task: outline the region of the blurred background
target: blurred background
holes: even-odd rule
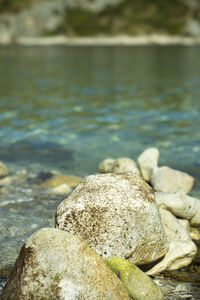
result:
[[[26,36],[31,37],[65,35],[71,37],[76,36],[127,35],[149,34],[154,33],[175,35],[196,36],[200,35],[200,0],[155,0],[151,1],[147,0],[50,0],[0,0],[0,40],[5,41],[14,40],[20,36]]]

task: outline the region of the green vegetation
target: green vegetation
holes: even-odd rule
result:
[[[199,20],[199,5],[197,1],[195,7],[189,7],[185,0],[165,0],[167,1],[159,0],[150,1],[148,0],[124,0],[115,6],[111,5],[105,6],[104,9],[99,12],[93,12],[83,9],[81,6],[65,8],[65,20],[56,28],[52,29],[52,31],[43,33],[47,35],[67,34],[69,36],[84,36],[109,35],[116,35],[125,34],[129,35],[155,33],[162,33],[177,34],[181,33],[184,26],[188,18],[195,18]],[[5,12],[17,12],[24,9],[26,7],[31,3],[35,2],[35,0],[0,0],[0,13]]]
[[[30,3],[34,1],[35,0],[0,0],[0,13],[3,12],[17,12],[23,9],[29,5]]]
[[[71,8],[66,11],[66,30],[68,35],[77,35],[84,36],[102,34],[128,34],[132,35],[140,33],[148,33],[155,32],[175,34],[180,33],[182,28],[189,13],[188,8],[183,0],[174,1],[170,0],[166,1],[160,0],[151,1],[147,0],[135,0],[133,1],[126,0],[115,6],[108,6],[102,11],[98,13],[94,13],[78,8]]]

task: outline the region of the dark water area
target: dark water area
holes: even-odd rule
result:
[[[105,158],[127,156],[136,160],[139,154],[148,147],[157,147],[160,152],[159,166],[164,165],[187,172],[195,177],[196,183],[190,195],[200,198],[200,47],[160,47],[156,46],[136,47],[57,47],[0,47],[0,160],[5,163],[11,174],[19,175],[18,181],[0,192],[0,224],[1,232],[0,269],[4,270],[0,275],[7,274],[6,270],[12,265],[23,242],[30,234],[40,227],[53,226],[55,209],[63,198],[45,192],[31,186],[29,179],[41,172],[55,171],[81,176],[97,172],[98,163]]]

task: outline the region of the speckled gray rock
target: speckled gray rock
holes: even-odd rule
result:
[[[116,173],[129,172],[131,172],[140,175],[140,172],[138,168],[136,163],[131,159],[127,157],[121,157],[117,159],[116,159],[113,164],[112,168],[112,172]]]
[[[115,160],[111,158],[108,158],[99,163],[98,169],[100,173],[111,173],[112,171],[113,165],[115,161]]]
[[[85,241],[78,237],[62,231],[52,228],[43,228],[30,237],[21,249],[19,256],[12,271],[2,294],[2,300],[40,300],[44,299],[53,300],[57,299],[68,300],[82,299],[95,300],[114,300],[129,299],[128,293],[118,278],[107,266],[97,253],[92,250]]]
[[[176,170],[170,168],[166,166],[165,166],[155,169],[154,170],[151,179],[151,183],[155,191],[166,192],[175,192],[179,190],[183,190],[187,194],[191,189],[194,183],[194,178],[186,173]]]
[[[0,161],[0,178],[3,178],[8,175],[8,171],[5,165]]]
[[[145,181],[149,181],[150,180],[154,169],[158,167],[158,164],[159,152],[157,148],[149,148],[142,152],[141,154],[138,158],[138,163],[140,170],[142,176]]]
[[[71,194],[68,198],[63,201],[59,206],[56,213],[56,227],[74,234],[82,236],[90,245],[94,249],[101,255],[105,257],[113,256],[117,256],[128,259],[135,264],[151,262],[159,258],[165,254],[168,246],[158,210],[151,187],[138,175],[131,173],[111,173],[106,174],[91,175],[85,178]]]

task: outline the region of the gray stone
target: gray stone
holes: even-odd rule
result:
[[[151,262],[159,258],[165,254],[168,246],[161,221],[157,206],[154,199],[154,194],[150,186],[138,175],[131,173],[111,173],[107,174],[101,174],[88,176],[81,182],[68,198],[63,201],[59,206],[56,213],[56,227],[65,231],[82,236],[90,245],[91,247],[104,257],[115,256],[119,256],[123,258],[127,258],[135,264]]]
[[[54,228],[43,228],[32,235],[26,242],[21,249],[19,256],[11,273],[2,294],[2,300],[28,300],[26,299],[39,300],[45,299],[52,300],[58,299],[67,300],[79,299],[98,300],[113,300],[130,299],[126,290],[115,274],[109,269],[104,261],[89,247],[87,243],[80,238]]]
[[[191,189],[194,183],[194,178],[186,173],[176,170],[173,169],[166,166],[164,166],[154,170],[154,171],[151,178],[151,183],[155,191],[166,192],[177,192],[178,190],[182,190],[186,193],[188,193]]]

